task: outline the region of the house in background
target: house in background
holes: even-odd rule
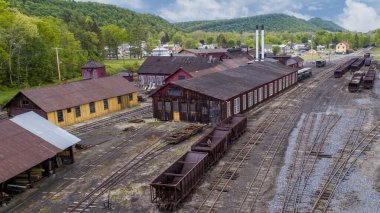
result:
[[[305,48],[306,46],[306,44],[302,43],[297,43],[299,44],[294,44],[293,47],[293,49],[298,51],[302,48]]]
[[[229,49],[184,49],[180,51],[179,54],[191,54],[195,56],[207,57],[207,58],[211,56],[213,58],[221,59],[228,58],[224,55],[228,52],[227,50]]]
[[[4,106],[10,116],[15,116],[26,112],[33,111],[53,123],[59,126],[65,126],[97,117],[113,112],[138,105],[137,96],[137,87],[132,83],[120,76],[111,76],[102,78],[78,81],[54,86],[50,86],[33,89],[22,90]]]
[[[335,52],[338,54],[346,54],[349,49],[349,45],[348,42],[344,41],[341,42],[337,44],[335,50],[336,48]]]
[[[91,79],[95,79],[105,77],[107,76],[105,65],[103,64],[92,61],[89,61],[87,64],[83,65],[81,69],[82,77],[83,80]]]
[[[154,56],[170,56],[170,52],[171,53],[169,49],[166,48],[161,46],[157,46],[157,47],[153,49],[151,55]]]
[[[303,68],[304,62],[304,61],[301,57],[297,56],[293,57],[287,60],[286,62],[286,66],[292,67],[295,68]]]

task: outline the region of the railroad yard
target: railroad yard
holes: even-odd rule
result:
[[[247,119],[247,129],[238,139],[234,140],[222,158],[210,167],[193,190],[174,210],[179,212],[380,212],[380,97],[380,81],[376,80],[371,90],[363,89],[354,93],[349,92],[347,86],[351,79],[351,73],[346,73],[340,78],[334,78],[334,70],[351,57],[342,57],[321,68],[314,68],[312,77],[304,80],[277,96],[263,103],[246,113]],[[190,135],[182,142],[175,144],[168,144],[168,136],[177,134],[192,124],[187,122],[164,122],[152,118],[152,105],[149,101],[136,108],[132,108],[103,117],[66,127],[69,132],[79,137],[82,141],[77,146],[74,165],[63,167],[52,177],[38,183],[31,189],[15,197],[9,205],[0,209],[3,212],[158,212],[157,204],[151,202],[151,194],[150,183],[167,168],[188,151],[195,142],[213,130],[210,125],[205,127],[201,133]]]

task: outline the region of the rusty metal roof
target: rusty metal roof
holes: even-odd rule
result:
[[[180,51],[180,53],[185,51],[194,53],[195,54],[203,54],[220,53],[227,53],[228,49],[224,49],[223,48],[219,49],[185,49]]]
[[[280,78],[298,70],[281,64],[268,62],[254,62],[254,63],[236,68],[214,73],[199,77],[169,83],[169,85],[175,85],[221,100],[228,100],[233,97]]]
[[[82,66],[82,69],[90,69],[103,67],[106,65],[96,62],[92,61],[88,61],[88,63]]]
[[[2,120],[0,123],[0,148],[0,183],[5,181],[46,160],[56,155],[61,150],[47,142],[13,122],[9,120]]]
[[[120,76],[112,76],[103,78],[78,81],[60,85],[43,87],[35,89],[23,90],[20,92],[27,97],[44,111],[49,112],[73,107],[84,104],[127,94],[137,92],[137,87],[132,83]]]
[[[144,62],[139,69],[137,74],[148,74],[165,75],[169,75],[175,72],[180,68],[184,69],[188,73],[197,71],[209,68],[215,66],[219,63],[219,60],[215,60],[211,61],[207,57],[195,56],[149,56]]]

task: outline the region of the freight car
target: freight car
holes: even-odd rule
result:
[[[365,65],[366,66],[370,66],[371,64],[372,59],[370,56],[369,58],[365,58],[364,66]]]
[[[298,70],[297,75],[298,81],[299,81],[303,80],[312,76],[312,69],[310,68],[304,68],[300,70]]]
[[[371,89],[373,87],[376,76],[376,72],[368,72],[365,76],[363,80],[363,87],[366,89]]]
[[[349,60],[338,67],[334,72],[334,76],[335,78],[339,78],[343,76],[344,74],[350,70],[352,64],[356,62],[359,59],[357,58],[353,58]]]
[[[351,71],[354,72],[359,71],[364,64],[365,60],[365,58],[363,57],[361,58],[360,58],[354,62],[351,66]]]
[[[363,80],[364,73],[362,71],[358,71],[354,73],[351,80],[348,85],[348,90],[351,92],[355,92],[359,90],[360,88],[360,86]]]
[[[163,210],[172,210],[177,207],[180,202],[190,193],[210,166],[218,161],[228,149],[232,141],[245,132],[247,125],[247,118],[243,115],[234,115],[215,126],[210,133],[200,139],[191,146],[191,150],[184,155],[161,174],[150,184],[151,196],[151,201],[157,204],[158,207]]]
[[[318,68],[327,66],[326,65],[326,60],[322,59],[318,59],[320,60],[316,60],[316,67]]]
[[[168,168],[160,175],[150,184],[151,200],[153,203],[157,203],[158,207],[163,210],[173,210],[178,204],[182,200],[189,194],[195,185],[199,182],[203,175],[207,170],[207,160],[208,154],[204,152],[199,152],[189,151],[181,157],[173,164]]]

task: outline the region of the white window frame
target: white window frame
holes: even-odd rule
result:
[[[227,118],[231,116],[231,106],[229,105],[231,105],[230,101],[227,101],[227,105],[226,103],[227,109],[226,108],[227,112]]]
[[[236,114],[240,113],[240,97],[238,97],[234,99],[234,114]]]
[[[255,106],[258,102],[258,99],[257,90],[258,89],[254,90],[254,104]]]
[[[264,86],[264,99],[265,101],[268,97],[268,88],[267,84],[265,85]]]
[[[243,111],[247,109],[247,96],[245,93],[243,96]]]
[[[252,91],[248,93],[248,107],[252,107],[253,105],[253,91]]]
[[[269,97],[273,96],[273,83],[272,81],[269,85]]]
[[[277,86],[277,81],[274,81],[274,93],[275,95],[278,91],[276,90],[278,89]]]
[[[278,83],[279,81],[279,91],[278,89],[279,92],[282,91],[283,87],[282,89],[282,79],[279,79]]]
[[[258,99],[259,97],[258,102],[262,102],[263,100],[263,87],[260,87],[258,91]]]

